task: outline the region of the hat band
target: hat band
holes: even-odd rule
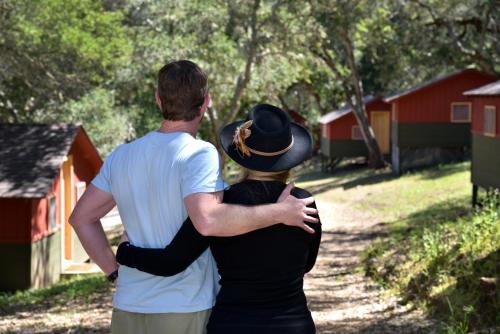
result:
[[[266,152],[255,150],[247,146],[248,151],[257,155],[269,157],[276,156],[283,154],[290,150],[293,146],[294,144],[294,138],[292,135],[292,139],[291,142],[289,146],[281,150],[273,152]]]
[[[291,142],[287,147],[281,150],[273,152],[266,152],[253,149],[247,146],[245,142],[247,138],[251,136],[251,132],[250,128],[253,123],[252,119],[244,123],[235,129],[235,132],[233,138],[233,142],[235,145],[237,150],[244,159],[247,156],[251,156],[251,153],[262,156],[270,157],[280,155],[290,150],[294,144],[294,139],[293,134]]]

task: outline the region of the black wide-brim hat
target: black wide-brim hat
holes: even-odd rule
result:
[[[249,113],[246,119],[234,122],[224,127],[220,133],[220,141],[224,150],[230,158],[243,167],[253,170],[264,172],[276,172],[288,170],[309,159],[312,153],[312,137],[309,131],[301,125],[291,122],[288,114],[279,108],[268,104],[257,104]]]

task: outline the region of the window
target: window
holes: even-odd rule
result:
[[[52,195],[48,199],[48,230],[51,231],[55,230],[57,226],[56,221],[56,213],[57,209],[56,204],[56,197]]]
[[[359,126],[357,125],[356,125],[352,127],[352,139],[355,140],[363,140],[363,137]]]
[[[462,102],[458,103],[452,103],[451,108],[451,120],[452,122],[463,123],[470,123],[471,121],[471,104],[467,102]]]
[[[485,106],[484,109],[484,135],[489,136],[496,136],[496,107],[494,106]]]

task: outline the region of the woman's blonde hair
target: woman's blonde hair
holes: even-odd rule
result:
[[[276,172],[263,172],[251,170],[248,169],[240,166],[241,170],[240,182],[246,180],[250,175],[254,175],[258,177],[267,177],[279,182],[287,183],[291,175],[291,170],[289,169],[284,171]]]

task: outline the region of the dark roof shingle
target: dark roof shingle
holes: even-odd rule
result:
[[[0,124],[0,198],[38,198],[46,196],[63,163],[80,128],[78,125],[66,124],[49,125],[41,124]]]

